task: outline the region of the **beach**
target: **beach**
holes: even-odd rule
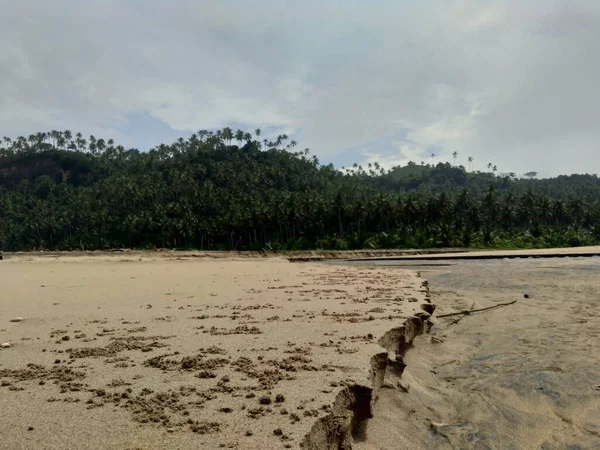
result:
[[[426,285],[415,271],[395,268],[348,267],[293,263],[277,258],[190,258],[179,255],[119,254],[90,256],[12,255],[0,263],[0,341],[9,345],[0,350],[0,447],[14,449],[54,449],[295,448],[350,448],[361,422],[371,416],[375,399],[383,384],[386,368],[402,363],[402,354],[415,336],[427,330],[432,307]]]
[[[112,254],[13,254],[0,263],[0,341],[10,346],[0,349],[0,449],[96,449],[281,448],[382,450],[389,449],[596,449],[600,444],[600,258],[590,257],[597,248],[577,249],[581,257],[564,257],[570,250],[524,252],[493,253],[493,260],[473,260],[464,252],[461,259],[436,259],[438,255],[384,256],[360,261],[321,261],[324,255],[312,254],[313,262],[290,262],[285,258],[173,252],[119,252]]]
[[[479,261],[411,261],[400,267],[419,271],[429,282],[432,300],[437,306],[431,333],[417,337],[405,358],[407,366],[399,382],[403,389],[382,389],[374,409],[374,417],[368,423],[366,439],[354,447],[366,450],[397,448],[424,449],[600,449],[600,258],[558,258]],[[438,318],[442,315],[507,303],[513,304],[477,313]],[[379,263],[397,265],[399,260]]]

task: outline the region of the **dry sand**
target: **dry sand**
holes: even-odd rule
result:
[[[0,350],[0,449],[77,449],[300,448],[309,449],[348,448],[354,438],[360,440],[361,422],[370,415],[373,401],[381,387],[386,369],[403,370],[402,356],[409,342],[428,327],[431,310],[427,288],[415,272],[394,268],[350,267],[298,264],[276,259],[192,259],[120,254],[94,257],[12,256],[0,262],[0,341],[12,344]]]

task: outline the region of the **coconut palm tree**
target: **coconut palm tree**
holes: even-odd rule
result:
[[[234,137],[233,130],[229,127],[225,127],[221,132],[221,134],[225,144],[226,145],[230,146],[231,145],[231,141]]]
[[[244,131],[238,129],[235,134],[235,139],[236,139],[238,143],[238,147],[240,147],[242,146],[242,142],[244,139]]]

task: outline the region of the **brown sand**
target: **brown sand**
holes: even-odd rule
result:
[[[347,447],[369,413],[387,367],[402,366],[402,353],[413,338],[427,327],[430,310],[427,289],[415,272],[394,268],[334,267],[296,264],[276,259],[183,259],[118,254],[93,257],[11,256],[0,263],[0,342],[12,345],[0,350],[0,449],[78,449],[297,448],[314,449]]]

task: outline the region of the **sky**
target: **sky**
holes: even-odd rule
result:
[[[467,165],[468,156],[475,158],[474,168],[484,170],[488,163],[497,164],[499,172],[537,171],[541,176],[600,172],[600,0],[507,0],[503,1],[407,0],[65,0],[0,0],[0,136],[15,137],[53,129],[78,131],[144,150],[200,130],[226,127],[267,130],[272,136],[284,132],[325,162],[339,167],[376,161],[386,167],[414,162],[452,160],[452,152],[458,152],[457,163]]]

